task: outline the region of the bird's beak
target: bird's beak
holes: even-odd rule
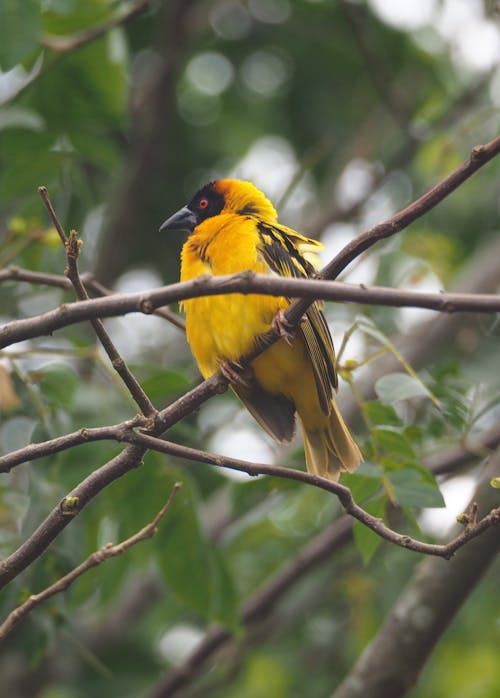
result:
[[[159,230],[160,232],[169,231],[181,232],[182,231],[192,232],[197,224],[196,218],[193,212],[185,206],[178,211],[166,220],[164,221]]]

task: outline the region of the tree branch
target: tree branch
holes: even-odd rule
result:
[[[329,300],[348,300],[339,292],[332,291],[338,286],[326,286],[324,296],[319,282],[314,280],[300,280],[266,277],[262,287],[252,272],[246,272],[236,277],[202,277],[186,283],[187,287],[176,284],[144,294],[131,294],[62,306],[57,309],[29,319],[14,321],[0,330],[0,349],[12,343],[51,332],[64,326],[97,316],[103,317],[130,312],[152,313],[156,307],[178,300],[204,295],[236,292],[249,293],[257,291],[264,294],[273,295],[276,289],[275,282],[280,286],[280,294],[298,297],[300,286],[291,288],[296,281],[305,286],[310,283],[315,284],[307,295],[293,303],[285,313],[291,324],[297,324],[315,297]],[[363,233],[346,245],[320,273],[322,279],[334,280],[350,262],[377,242],[395,234],[426,213],[452,193],[455,189],[500,152],[500,136],[484,145],[478,145],[473,149],[469,158],[449,175],[408,206],[385,221]],[[277,332],[270,331],[259,338],[256,351],[243,359],[248,360],[256,356],[278,339]],[[435,299],[437,306],[449,312],[454,310],[453,302],[448,306],[441,304]],[[91,303],[102,304],[99,309]]]
[[[90,322],[96,334],[114,369],[118,374],[127,388],[132,398],[136,403],[143,414],[147,416],[153,415],[156,411],[153,405],[147,396],[119,353],[107,332],[101,319],[91,317]],[[78,260],[80,249],[80,242],[75,230],[71,230],[68,238],[65,233],[52,205],[46,187],[40,186],[39,193],[54,225],[60,237],[66,253],[67,263],[65,274],[72,284],[78,298],[83,301],[90,300],[87,291],[80,277],[78,266]]]
[[[460,535],[445,545],[426,543],[398,533],[386,526],[382,519],[373,516],[356,504],[349,488],[336,482],[309,473],[280,466],[256,463],[222,456],[181,445],[134,431],[130,436],[131,442],[145,446],[150,449],[185,459],[247,473],[252,476],[264,475],[303,482],[336,495],[347,514],[358,520],[382,538],[394,544],[415,552],[450,559],[456,551],[473,538],[481,534],[489,528],[500,524],[500,507],[495,508],[478,522],[468,520]]]
[[[313,567],[329,557],[352,539],[352,525],[348,517],[341,517],[330,525],[305,546],[301,550],[292,560],[285,563],[271,579],[265,583],[245,602],[242,613],[242,621],[247,630],[272,611],[283,595]],[[199,645],[183,664],[172,669],[144,698],[165,698],[177,695],[178,691],[193,682],[221,647],[234,638],[231,632],[222,627],[214,627],[208,631]]]
[[[485,535],[472,542],[447,564],[434,558],[424,560],[403,592],[382,628],[348,675],[334,693],[332,698],[361,698],[367,696],[371,698],[402,698],[413,687],[423,666],[448,625],[471,593],[500,549],[500,538],[497,531],[491,530]],[[500,465],[500,452],[497,451],[490,469],[474,493],[473,502],[478,501],[481,507],[493,505],[496,492],[488,485],[492,473],[497,472]]]
[[[314,299],[341,302],[351,302],[363,305],[382,305],[394,307],[414,307],[430,309],[446,313],[462,312],[495,313],[500,311],[500,295],[492,294],[436,293],[348,284],[335,281],[308,279],[297,279],[267,276],[250,272],[243,272],[239,274],[201,277],[191,281],[175,283],[165,287],[139,293],[119,294],[62,305],[55,309],[30,318],[16,320],[6,324],[0,330],[0,349],[24,340],[53,333],[57,330],[83,321],[124,315],[135,312],[151,314],[163,305],[194,297],[231,294],[236,292],[245,294],[258,293],[265,295],[282,295],[299,298],[308,304]]]
[[[57,535],[80,510],[100,491],[114,480],[138,465],[146,450],[144,446],[128,446],[122,453],[90,475],[76,487],[46,519],[22,546],[4,561],[0,569],[0,584],[5,585],[43,552]],[[471,157],[448,177],[411,205],[385,222],[361,235],[351,243],[325,268],[324,273],[330,275],[340,272],[349,261],[380,239],[398,231],[434,206],[500,150],[500,137],[486,145],[475,148]],[[227,387],[227,381],[219,374],[215,374],[164,410],[151,433],[157,436],[162,431],[178,421],[209,398]],[[304,310],[297,315],[298,310],[308,306],[310,299],[295,301],[289,309],[289,319],[296,323]],[[254,356],[278,338],[270,332],[265,335]],[[148,303],[138,302],[142,312],[150,312],[154,309]],[[99,299],[95,301],[85,301],[74,306],[86,307],[85,304],[107,302],[111,299]],[[63,306],[57,311],[63,315],[69,306]],[[349,513],[355,510],[347,500]],[[7,327],[0,332],[4,340]],[[31,323],[33,319],[16,323]],[[381,527],[374,521],[375,530]],[[9,336],[12,341],[12,332]]]
[[[322,270],[320,274],[321,278],[333,280],[357,257],[376,243],[397,233],[431,210],[484,165],[500,153],[500,136],[486,144],[475,146],[472,150],[469,158],[446,177],[409,205],[383,222],[360,234],[345,246]],[[297,322],[308,306],[304,299],[296,302],[286,311],[287,319],[292,323]]]
[[[9,613],[4,622],[0,624],[0,641],[4,640],[17,624],[27,616],[35,607],[49,598],[69,588],[78,577],[109,559],[122,554],[130,548],[140,542],[153,537],[157,532],[159,523],[163,519],[171,505],[182,483],[176,482],[166,502],[151,522],[130,537],[117,544],[108,544],[92,554],[82,563],[42,591],[32,595],[22,604]]]
[[[93,472],[82,481],[62,499],[37,528],[16,551],[0,562],[0,590],[24,570],[46,550],[52,542],[98,493],[117,479],[132,469],[140,465],[147,449],[136,446],[128,446],[122,452]]]
[[[4,282],[13,281],[25,282],[36,285],[43,285],[68,290],[72,288],[70,280],[65,276],[55,274],[36,272],[13,266],[9,266],[4,269],[0,269],[0,283]],[[84,272],[80,274],[80,278],[86,289],[91,291],[96,296],[103,297],[118,295],[113,291],[97,281],[91,272]],[[185,332],[185,324],[181,317],[166,308],[156,308],[152,313],[165,319],[179,329]]]
[[[371,515],[356,504],[349,489],[342,485],[303,471],[293,470],[285,467],[254,463],[225,457],[172,443],[147,434],[137,433],[132,427],[121,425],[114,427],[105,427],[82,431],[38,445],[29,446],[16,454],[18,463],[21,455],[43,455],[67,448],[84,441],[114,438],[131,444],[121,454],[92,473],[64,498],[59,505],[17,551],[0,563],[0,588],[9,582],[44,551],[56,536],[89,501],[108,484],[137,465],[147,448],[185,459],[245,472],[253,476],[263,474],[299,481],[335,494],[347,513],[361,522],[385,540],[415,552],[449,558],[461,547],[490,527],[500,523],[500,508],[493,510],[478,522],[468,521],[461,534],[447,545],[438,545],[419,541],[409,536],[400,534],[387,527],[382,520]],[[154,429],[160,428],[162,413]]]
[[[261,618],[271,614],[286,592],[312,569],[348,543],[352,537],[353,519],[344,514],[302,547],[292,561],[286,563],[247,600],[244,606],[243,617],[244,624],[247,631]],[[208,631],[204,638],[184,663],[168,672],[145,698],[172,698],[182,689],[193,683],[216,653],[228,642],[236,638],[225,629],[214,627]],[[465,450],[460,453],[453,447],[442,454],[442,461],[447,463],[446,472],[449,473],[464,464],[465,458],[471,463],[484,455]],[[433,459],[428,459],[424,464],[435,473],[434,468],[445,470]],[[500,428],[497,436],[500,443]],[[488,506],[493,506],[495,501],[491,501]],[[484,439],[491,439],[489,433]],[[500,458],[500,450],[496,457]]]

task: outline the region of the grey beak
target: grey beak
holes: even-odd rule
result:
[[[197,224],[196,218],[193,212],[185,206],[163,222],[159,230],[160,232],[171,231],[179,232],[183,231],[192,232]]]

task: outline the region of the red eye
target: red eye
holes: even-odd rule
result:
[[[207,198],[203,198],[199,201],[199,203],[198,205],[200,209],[205,209],[208,207],[209,203],[209,202]]]

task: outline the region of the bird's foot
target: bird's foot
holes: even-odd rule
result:
[[[291,346],[296,334],[296,327],[288,321],[288,320],[283,309],[279,309],[278,313],[274,316],[271,327],[289,346]]]
[[[253,372],[251,366],[245,367],[240,364],[241,363],[225,360],[220,364],[220,370],[222,374],[230,383],[248,388],[250,387],[253,376]]]

